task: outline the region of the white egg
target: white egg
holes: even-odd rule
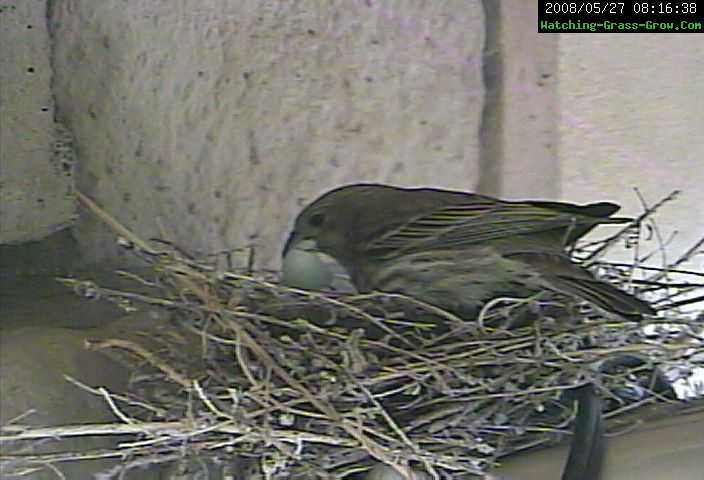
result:
[[[321,290],[330,288],[334,279],[334,272],[321,259],[320,255],[315,248],[315,242],[311,240],[304,240],[299,243],[286,254],[282,262],[282,276],[281,283],[290,287],[309,290]]]

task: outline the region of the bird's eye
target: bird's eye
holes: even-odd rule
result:
[[[322,226],[325,221],[325,216],[321,213],[316,213],[311,216],[309,220],[310,225],[314,227],[318,227]]]

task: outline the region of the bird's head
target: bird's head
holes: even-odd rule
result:
[[[432,189],[408,189],[387,185],[368,183],[361,183],[342,186],[324,194],[305,207],[298,216],[282,252],[284,256],[292,249],[306,240],[305,245],[331,256],[344,265],[352,258],[368,254],[368,248],[377,240],[392,232],[421,214],[465,197],[465,194],[457,192],[443,192]]]
[[[340,260],[353,246],[355,227],[359,218],[363,215],[364,204],[358,201],[350,201],[358,189],[353,185],[333,190],[323,195],[304,208],[297,217],[292,230],[284,246],[283,253],[284,258],[293,249],[304,247],[305,250],[322,252]]]
[[[353,274],[354,263],[353,259],[362,244],[360,234],[364,233],[359,228],[359,219],[363,217],[366,206],[364,195],[358,195],[362,190],[359,185],[348,185],[331,191],[321,196],[305,207],[296,218],[294,226],[285,243],[282,254],[282,283],[294,287],[308,289],[322,289],[329,288],[334,276],[331,271],[331,266],[326,264],[320,254],[326,254],[329,261],[336,261],[340,270]]]

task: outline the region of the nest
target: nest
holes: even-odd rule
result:
[[[484,307],[476,319],[461,318],[403,295],[316,293],[278,286],[268,274],[222,270],[216,263],[192,258],[167,243],[148,245],[110,220],[127,244],[149,267],[144,275],[126,274],[136,287],[117,291],[101,287],[89,280],[62,279],[83,296],[112,300],[128,311],[149,306],[169,311],[169,340],[147,343],[117,338],[91,343],[92,348],[119,351],[135,371],[130,392],[101,392],[123,423],[85,428],[87,433],[133,433],[138,439],[112,452],[125,460],[108,477],[138,465],[169,462],[193,456],[249,473],[244,478],[359,478],[380,460],[402,471],[417,469],[442,478],[474,478],[485,473],[506,455],[559,441],[570,431],[575,409],[566,392],[581,384],[594,383],[605,402],[606,416],[612,429],[629,425],[630,415],[654,404],[680,404],[669,385],[702,362],[702,321],[670,309],[658,318],[634,323],[590,309],[576,300],[546,292],[531,299],[499,298]],[[700,286],[660,278],[667,268],[648,270],[651,294],[666,291],[671,306],[683,291],[690,294]],[[601,265],[600,269],[614,281],[632,278],[641,265]],[[48,461],[46,457],[3,458],[8,473]],[[627,233],[577,252],[595,264],[599,254]],[[32,429],[12,427],[2,439],[23,439],[45,437],[47,430],[33,438]],[[76,435],[71,426],[50,430],[53,437]]]

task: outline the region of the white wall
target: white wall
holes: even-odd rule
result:
[[[409,184],[434,184],[467,189],[474,189],[477,177],[478,131],[484,97],[481,76],[483,37],[482,11],[478,0],[366,2],[362,0],[330,1],[132,0],[128,2],[69,0],[56,3],[51,17],[55,35],[55,90],[60,113],[75,134],[80,150],[79,187],[142,237],[157,235],[157,218],[180,245],[191,252],[211,252],[257,242],[259,266],[276,266],[284,234],[299,207],[324,190],[344,182],[370,180]],[[114,256],[112,236],[86,216],[75,230],[87,256],[97,259]]]
[[[0,244],[38,240],[59,229],[71,224],[75,216],[75,208],[72,191],[72,161],[70,157],[56,152],[58,142],[69,140],[54,122],[54,106],[51,88],[52,72],[50,61],[50,40],[46,20],[46,0],[32,0],[18,1],[0,0]],[[60,149],[66,151],[67,144]]]
[[[662,236],[666,239],[677,229],[678,235],[666,249],[670,260],[704,235],[704,37],[700,34],[655,34],[561,34],[559,41],[559,149],[562,197],[585,202],[597,199],[611,199],[621,203],[626,214],[635,215],[643,211],[634,190],[636,186],[651,205],[674,190],[682,190],[681,198],[663,208],[657,217]],[[700,254],[688,267],[704,273],[704,255]],[[643,245],[649,250],[658,246],[653,240]]]
[[[642,210],[631,188],[637,186],[651,203],[675,188],[685,193],[657,217],[664,237],[681,230],[669,249],[674,257],[704,232],[704,176],[704,44],[696,34],[536,34],[534,9],[514,0],[501,2],[498,17],[486,19],[479,0],[367,2],[363,0],[283,2],[252,0],[133,0],[124,3],[89,0],[54,1],[50,16],[54,34],[54,87],[59,115],[75,135],[80,158],[79,187],[142,237],[157,235],[158,221],[185,248],[198,254],[255,243],[260,246],[258,266],[277,267],[281,239],[297,209],[320,192],[345,181],[375,180],[411,185],[426,184],[483,191],[512,198],[541,197],[583,202],[612,200],[623,204],[625,214],[636,215]],[[116,258],[112,234],[86,214],[75,230],[88,259]],[[45,66],[32,79],[40,79],[44,94],[24,96],[22,108],[50,104]],[[25,151],[47,151],[50,137],[37,135]],[[37,117],[22,121],[45,133],[52,128],[47,119]],[[15,56],[2,61],[23,65],[22,44],[12,41]],[[19,2],[40,19],[44,1]],[[495,74],[485,91],[481,77],[486,66]],[[3,149],[3,160],[29,157]],[[3,196],[22,181],[6,181]],[[486,25],[494,37],[485,45]],[[37,45],[47,50],[46,35]],[[11,135],[3,128],[3,146]],[[702,255],[693,268],[703,269]],[[13,39],[26,35],[16,29]]]

